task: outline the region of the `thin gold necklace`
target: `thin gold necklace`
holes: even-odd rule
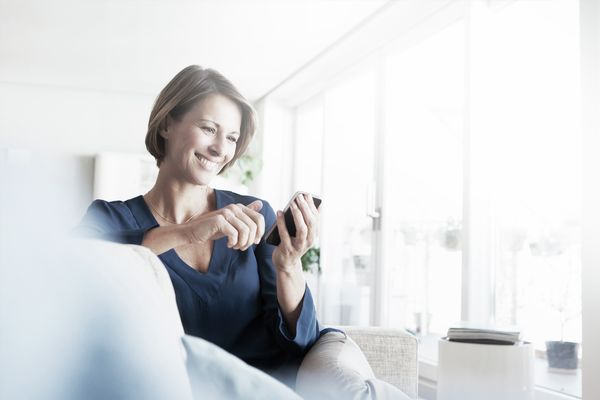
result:
[[[172,224],[179,224],[177,222],[167,218],[162,215],[152,204],[149,199],[146,199],[147,202],[151,209],[161,218],[167,222],[168,222]],[[184,224],[190,221],[202,211],[202,209],[200,209],[184,221],[180,224]]]

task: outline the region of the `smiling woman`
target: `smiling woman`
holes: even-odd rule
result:
[[[231,129],[239,137],[231,163],[226,165],[220,172],[223,172],[239,158],[246,150],[256,130],[256,115],[252,107],[247,101],[227,79],[215,70],[202,68],[198,66],[192,65],[180,71],[160,93],[151,112],[146,139],[146,146],[148,150],[156,159],[159,167],[165,155],[165,138],[164,134],[168,129],[168,125],[174,121],[178,121],[194,107],[194,112],[188,116],[191,122],[205,130],[215,130],[219,125],[210,119],[211,112],[215,115],[222,113],[232,115],[236,113],[241,113],[241,121],[232,120],[232,126],[238,124]],[[236,107],[238,111],[234,111],[229,107],[221,110],[218,104],[210,104],[205,121],[203,117],[200,103],[206,103],[206,96],[220,94],[220,98]],[[226,118],[229,116],[224,114],[221,118]],[[202,125],[203,121],[206,125]]]
[[[168,271],[174,287],[179,313],[186,333],[213,342],[251,365],[269,373],[291,386],[303,356],[324,332],[320,330],[311,293],[304,280],[300,258],[313,244],[318,218],[318,212],[310,196],[300,198],[294,204],[293,211],[297,232],[294,238],[288,234],[281,213],[276,214],[266,201],[228,191],[213,189],[210,185],[213,179],[233,164],[246,150],[256,128],[256,119],[254,109],[229,81],[216,71],[190,65],[178,73],[160,93],[151,112],[146,139],[147,150],[155,157],[159,170],[155,184],[148,193],[123,201],[96,200],[91,204],[78,229],[81,234],[116,242],[143,245],[158,255]],[[276,247],[261,240],[267,226],[278,224],[283,241]]]
[[[168,140],[169,145],[162,160],[157,158],[157,163],[164,165],[163,174],[169,175],[169,179],[185,178],[195,182],[200,185],[206,185],[210,183],[213,177],[228,166],[235,157],[241,122],[241,113],[238,105],[228,98],[219,94],[210,94],[195,105],[184,115],[177,118],[167,117],[167,126],[160,133],[161,138]],[[188,155],[181,159],[181,154]],[[163,162],[166,157],[168,162]],[[245,137],[250,136],[247,132]]]

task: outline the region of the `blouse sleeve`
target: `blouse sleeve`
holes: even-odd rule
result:
[[[261,292],[265,322],[269,328],[273,332],[278,343],[285,350],[294,355],[304,355],[319,337],[319,328],[316,316],[316,311],[310,289],[306,286],[302,301],[300,314],[296,324],[295,335],[291,334],[284,319],[277,299],[276,280],[276,272],[272,260],[272,254],[276,247],[262,240],[255,250],[261,285]],[[265,219],[265,226],[270,227],[276,220],[274,211],[267,202],[263,200],[264,206],[262,212]]]
[[[95,200],[88,208],[84,216],[79,224],[74,230],[74,234],[81,237],[95,238],[120,243],[141,245],[145,232],[159,225],[142,228],[141,229],[127,208],[125,204],[114,202],[110,203],[103,200]]]

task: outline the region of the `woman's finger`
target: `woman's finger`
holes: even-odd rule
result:
[[[313,240],[318,236],[319,224],[319,214],[320,214],[319,210],[314,202],[314,197],[313,199],[312,195],[308,194],[307,196],[308,198],[308,202],[309,206],[313,212],[313,224],[312,228]]]
[[[248,217],[252,219],[256,227],[255,237],[253,243],[258,244],[264,234],[265,230],[265,224],[263,215],[256,211],[252,208],[248,207],[242,205],[241,209]]]
[[[319,211],[314,202],[312,195],[308,194],[304,196],[306,196],[307,203],[308,203],[310,208],[313,213],[314,214],[318,215],[319,213]]]
[[[250,234],[250,229],[248,225],[243,221],[239,218],[235,211],[235,207],[227,207],[223,209],[222,214],[225,218],[238,232],[236,241],[232,248],[237,249],[241,249],[245,246],[248,241],[248,238]]]
[[[307,229],[306,234],[307,241],[312,244],[314,232],[316,217],[313,213],[306,199],[306,195],[302,195],[298,197],[298,205],[302,214],[305,224]]]
[[[284,214],[280,211],[277,212],[276,221],[278,230],[281,242],[280,247],[282,244],[287,248],[291,248],[292,246],[291,239],[285,223],[285,221]]]
[[[218,231],[227,238],[227,248],[233,248],[236,244],[238,240],[238,231],[226,218],[223,214],[219,214],[221,215],[217,215],[217,219]],[[223,236],[220,235],[211,239],[215,240]]]
[[[249,229],[249,235],[245,238],[247,242],[241,243],[242,250],[245,250],[253,244],[255,243],[258,232],[258,226],[255,220],[256,217],[249,215],[256,212],[247,207],[242,204],[239,204],[231,208],[237,218],[241,220]]]
[[[306,241],[308,229],[302,213],[298,205],[299,199],[297,199],[292,202],[290,208],[292,212],[293,217],[296,229],[296,236],[295,236],[297,240],[301,240],[302,242]]]

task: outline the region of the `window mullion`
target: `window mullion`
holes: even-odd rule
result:
[[[492,261],[490,255],[491,247],[491,215],[490,182],[490,175],[485,172],[487,165],[486,139],[481,133],[486,131],[478,128],[478,121],[473,112],[473,105],[478,100],[473,98],[473,63],[471,39],[472,35],[470,10],[468,6],[465,15],[465,78],[463,157],[463,183],[462,280],[462,297],[461,320],[485,324],[490,322],[493,309]]]

